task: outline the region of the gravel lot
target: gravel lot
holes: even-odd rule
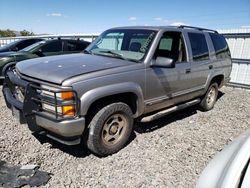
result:
[[[199,175],[211,158],[227,144],[250,127],[250,91],[225,87],[221,89],[220,97],[214,109],[208,112],[200,112],[193,107],[170,115],[148,124],[139,124],[135,125],[135,131],[130,143],[118,153],[105,158],[99,158],[91,154],[81,146],[66,147],[43,137],[35,138],[29,131],[26,125],[19,125],[11,115],[11,113],[6,107],[4,103],[2,93],[0,95],[0,159],[14,165],[37,164],[41,166],[41,169],[53,173],[52,178],[45,187],[194,187]]]

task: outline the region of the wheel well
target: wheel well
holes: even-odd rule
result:
[[[217,75],[219,76],[215,76],[211,81],[211,85],[213,83],[217,83],[219,88],[223,86],[224,76],[222,75]]]
[[[128,105],[131,109],[133,114],[135,114],[137,110],[137,100],[138,98],[136,94],[127,92],[129,93],[125,93],[112,95],[105,97],[99,99],[92,103],[87,112],[86,119],[86,121],[87,125],[88,125],[94,116],[97,111],[98,111],[105,106],[106,106],[109,104],[117,102],[122,102]]]

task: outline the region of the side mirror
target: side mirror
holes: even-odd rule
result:
[[[158,67],[169,68],[175,68],[175,63],[173,59],[171,58],[161,57],[157,57],[155,61],[152,66]]]
[[[37,56],[43,57],[44,55],[41,49],[39,49],[33,53],[37,55],[39,55]]]

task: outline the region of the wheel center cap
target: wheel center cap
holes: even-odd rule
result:
[[[116,125],[112,125],[110,128],[110,134],[116,134],[118,130],[118,126]]]

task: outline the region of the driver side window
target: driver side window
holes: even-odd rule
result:
[[[158,57],[163,57],[173,59],[173,61],[178,63],[181,62],[185,62],[186,60],[186,55],[185,46],[182,35],[180,32],[165,32],[162,36],[155,53],[155,59]]]

